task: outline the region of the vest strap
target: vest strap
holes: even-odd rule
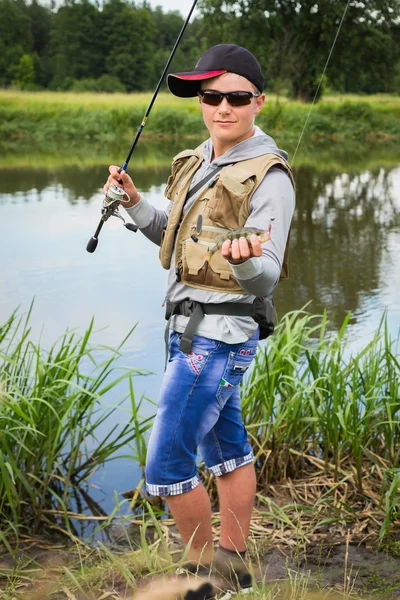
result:
[[[209,173],[189,191],[186,197],[186,202],[193,196],[201,189],[203,188],[208,181],[220,171],[221,171],[224,166],[226,166],[225,164],[214,169]],[[210,184],[210,188],[213,183],[211,180]]]

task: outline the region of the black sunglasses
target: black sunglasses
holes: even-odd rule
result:
[[[233,107],[245,106],[250,104],[253,97],[257,97],[261,94],[249,91],[238,91],[226,92],[228,93],[212,90],[200,90],[199,93],[203,103],[214,106],[218,106],[222,101],[224,97],[226,98],[228,103]]]

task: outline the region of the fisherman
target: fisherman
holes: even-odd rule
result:
[[[198,97],[200,109],[210,137],[194,150],[185,150],[174,158],[165,194],[169,202],[165,211],[154,208],[143,194],[139,193],[128,174],[112,165],[104,191],[112,184],[123,187],[131,200],[122,204],[144,235],[159,246],[162,266],[169,271],[167,294],[167,316],[171,331],[167,339],[169,356],[147,452],[146,485],[149,494],[162,497],[166,501],[185,544],[190,542],[188,571],[212,569],[225,575],[234,589],[251,587],[251,577],[246,566],[245,554],[256,489],[254,457],[241,416],[239,385],[256,352],[259,339],[268,336],[273,329],[273,310],[272,293],[280,278],[286,278],[289,235],[295,203],[293,178],[286,154],[254,122],[264,103],[264,77],[257,59],[245,48],[232,44],[221,44],[212,47],[201,57],[193,71],[167,75],[168,90],[180,98]],[[216,477],[221,523],[219,546],[214,554],[210,500],[197,472],[196,457],[198,449],[210,473]],[[209,261],[207,252],[221,235],[227,238]],[[254,235],[230,235],[230,231],[243,228],[256,230]],[[270,230],[271,239],[262,245],[256,232]]]

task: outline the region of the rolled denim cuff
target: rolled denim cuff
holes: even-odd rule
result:
[[[253,462],[254,458],[253,452],[251,452],[243,457],[235,458],[213,466],[208,468],[214,476],[220,476],[233,471],[240,467]]]
[[[173,496],[182,494],[190,491],[196,487],[200,482],[200,481],[197,475],[190,479],[185,481],[169,485],[161,485],[146,483],[146,489],[149,494],[155,496]]]

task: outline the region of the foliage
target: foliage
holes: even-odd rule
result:
[[[2,92],[0,96],[0,134],[3,141],[28,140],[39,142],[48,141],[53,138],[59,140],[89,140],[106,141],[120,139],[130,140],[142,121],[145,110],[151,99],[151,94],[117,95],[108,98],[104,95],[64,93],[34,93]],[[340,99],[333,97],[314,106],[305,131],[305,141],[319,141],[323,139],[334,139],[338,141],[390,139],[397,140],[400,135],[400,103],[396,97],[381,97],[368,100],[364,97]],[[199,143],[208,136],[196,99],[179,99],[168,94],[161,93],[146,126],[145,135],[195,137]],[[278,105],[268,100],[255,122],[264,130],[275,137],[291,142],[298,141],[311,106],[298,102],[283,102]],[[107,91],[114,89],[114,80],[107,76],[94,80],[69,81],[73,91],[82,92],[92,88]],[[188,140],[186,144],[191,145],[194,141]]]
[[[399,1],[373,0],[367,4],[337,0],[248,0],[239,3],[234,0],[204,0],[199,4],[201,15],[190,23],[180,43],[171,66],[171,71],[192,70],[202,52],[215,43],[237,43],[247,47],[258,57],[266,76],[266,88],[280,96],[285,93],[303,101],[310,101],[314,96],[342,18],[343,22],[322,86],[316,95],[321,96],[325,87],[342,92],[399,93],[400,43]],[[152,90],[157,83],[184,22],[184,16],[176,12],[164,13],[160,7],[153,8],[147,3],[134,3],[127,0],[107,0],[103,3],[93,3],[88,0],[65,0],[61,3],[40,3],[36,0],[0,0],[0,86],[23,85],[49,88],[57,90],[78,89],[95,89],[87,80],[97,80],[104,75],[116,76],[128,91]],[[33,63],[34,73],[29,69],[29,82],[20,83],[16,71],[21,69],[20,60],[25,55],[30,56]],[[75,81],[84,80],[81,88]]]
[[[325,473],[333,472],[333,485],[343,481],[354,484],[354,497],[360,494],[378,508],[383,509],[385,516],[380,533],[382,538],[390,533],[390,526],[399,519],[400,449],[400,357],[395,342],[390,338],[384,316],[371,342],[356,354],[350,355],[346,348],[349,313],[336,335],[329,332],[326,315],[316,316],[299,311],[285,315],[279,324],[277,331],[257,357],[255,366],[242,388],[243,416],[251,436],[260,488],[289,477],[294,480],[300,479],[319,463]]]
[[[15,70],[13,84],[21,89],[26,88],[29,84],[33,83],[35,74],[34,67],[34,62],[32,56],[24,53],[21,57],[18,65]]]
[[[89,92],[122,93],[126,92],[126,88],[116,76],[104,74],[97,79],[89,78],[85,78],[78,80],[74,80],[70,90],[74,92]]]
[[[326,0],[250,0],[238,3],[234,0],[203,0],[202,5],[207,28],[209,42],[217,37],[220,42],[238,43],[251,49],[259,59],[267,78],[268,89],[273,89],[279,94],[282,87],[289,87],[294,98],[310,102],[318,91],[318,84],[334,42],[342,17],[343,22],[327,73],[328,80],[335,89],[345,92],[360,92],[393,91],[395,66],[400,60],[400,53],[396,38],[399,34],[399,0],[389,3],[384,0],[373,0],[367,4],[361,3],[350,3]]]
[[[117,368],[121,348],[132,331],[116,350],[97,348],[90,345],[90,339],[93,333],[93,320],[83,337],[68,331],[47,351],[30,339],[29,313],[26,320],[14,313],[0,329],[0,516],[3,532],[8,528],[16,533],[21,528],[37,530],[45,522],[49,522],[51,509],[67,511],[72,498],[76,498],[78,490],[98,467],[115,458],[118,451],[125,450],[132,441],[141,447],[143,433],[148,429],[150,420],[138,417],[141,401],[136,403],[132,385],[129,385],[132,415],[127,414],[121,427],[115,425],[102,434],[102,425],[118,410],[125,397],[107,407],[105,402],[109,394],[117,391],[118,383],[130,381],[133,376],[143,374],[132,368]],[[108,356],[99,360],[97,356],[104,356],[105,349]]]
[[[9,86],[13,80],[22,56],[31,52],[33,43],[32,33],[30,27],[30,20],[25,11],[25,6],[12,0],[0,0],[0,86]]]

